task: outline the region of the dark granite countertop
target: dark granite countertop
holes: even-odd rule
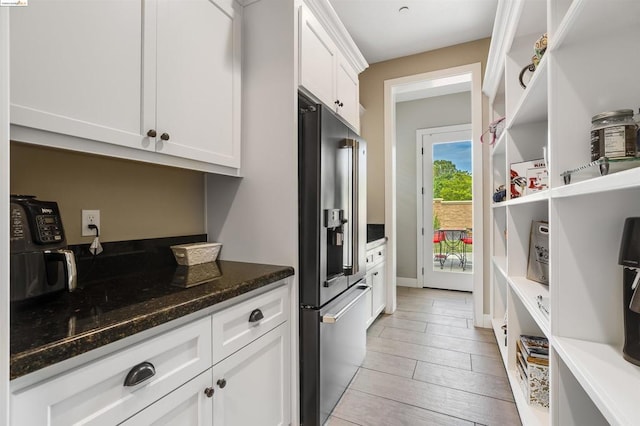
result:
[[[367,224],[367,243],[371,243],[380,239],[385,238],[385,233],[384,224]]]
[[[148,268],[149,264],[142,263],[137,267],[124,268],[125,272],[105,279],[93,280],[83,285],[74,293],[62,292],[47,300],[31,306],[12,306],[10,338],[10,379],[16,378],[189,314],[206,308],[293,275],[295,271],[290,267],[227,261],[216,261],[221,276],[203,284],[188,288],[171,285],[180,270],[175,262],[167,261],[166,249],[163,253],[163,261]]]

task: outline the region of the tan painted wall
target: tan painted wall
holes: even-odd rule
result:
[[[489,38],[450,47],[373,64],[359,76],[360,88],[360,102],[366,111],[361,118],[361,134],[368,144],[368,200],[367,207],[369,223],[384,223],[384,93],[384,81],[386,80],[480,62],[484,74],[490,41]],[[483,122],[487,120],[488,102],[485,98],[483,105]]]
[[[384,81],[407,76],[480,62],[483,79],[491,40],[487,38],[454,46],[373,64],[359,76],[360,90],[360,102],[365,111],[361,119],[361,134],[368,143],[368,200],[367,207],[369,223],[385,223],[385,187],[384,132]],[[489,146],[483,146],[483,196],[481,201],[484,217],[483,233],[485,237],[481,248],[485,253],[489,253],[489,202],[491,195],[488,164],[490,155]],[[484,300],[483,312],[489,312],[489,256],[485,256],[483,264]],[[483,110],[482,114],[483,128],[487,128],[489,121],[489,108],[488,99],[483,96]]]
[[[101,241],[117,241],[205,233],[204,202],[204,173],[181,169],[52,149],[31,145],[11,143],[10,193],[37,195],[38,199],[57,202],[60,208],[68,244],[91,243],[91,237],[81,237],[81,209],[99,209],[101,213]]]

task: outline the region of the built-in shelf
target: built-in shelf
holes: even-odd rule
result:
[[[503,202],[494,203],[492,204],[492,208],[496,209],[497,208],[502,208],[506,207],[506,206],[508,202],[506,201],[501,201]]]
[[[613,424],[626,425],[638,424],[638,409],[639,405],[638,392],[640,388],[640,367],[634,365],[623,359],[621,348],[607,344],[586,341],[562,337],[552,337],[551,344],[574,376],[609,423]]]
[[[634,1],[618,1],[614,2],[604,1],[574,0],[565,15],[558,27],[553,40],[549,42],[549,50],[556,50],[577,43],[584,44],[597,38],[599,34],[605,34],[618,33],[637,26],[640,13],[640,2]],[[599,28],[595,32],[594,28]]]
[[[608,168],[590,162],[590,123],[593,116],[604,111],[640,107],[637,72],[640,67],[640,56],[634,55],[640,35],[640,0],[519,0],[499,2],[489,56],[493,67],[487,69],[487,88],[500,87],[487,94],[493,101],[490,116],[506,115],[506,137],[500,138],[491,153],[491,189],[511,184],[509,165],[547,156],[548,190],[491,204],[491,320],[523,425],[639,424],[640,402],[640,368],[623,360],[620,345],[593,342],[617,342],[624,328],[620,288],[601,284],[623,279],[616,257],[620,244],[620,229],[623,218],[639,216],[640,170],[632,160],[608,160]],[[550,343],[549,411],[529,406],[524,399],[514,366],[517,336],[523,334],[545,335]],[[531,220],[547,220],[550,227],[549,246],[550,286],[526,279]],[[518,83],[518,73],[530,62],[536,41],[545,31],[548,35],[548,48],[535,71],[524,89]],[[502,326],[505,311],[509,333],[506,346]]]
[[[519,205],[523,204],[534,203],[544,201],[548,201],[549,197],[549,190],[536,191],[537,192],[519,197],[518,198],[510,199],[506,201],[507,205]]]
[[[517,371],[509,369],[511,370],[507,370],[507,374],[512,390],[517,408],[523,425],[536,425],[549,424],[549,410],[546,408],[529,405],[526,400],[517,377]]]
[[[505,155],[506,137],[506,131],[502,131],[501,135],[493,146],[493,150],[491,151],[491,155],[494,157],[499,157],[497,156]]]
[[[506,266],[507,264],[507,260],[505,256],[494,256],[493,258],[493,262],[494,264],[505,279],[507,276],[507,272]]]
[[[520,100],[514,112],[512,117],[508,117],[508,123],[507,128],[510,129],[525,124],[537,122],[546,121],[548,117],[548,110],[547,106],[548,100],[548,93],[546,89],[548,77],[547,66],[548,61],[546,56],[543,56]]]
[[[551,191],[551,197],[556,198],[593,194],[619,190],[640,188],[640,168],[636,168],[602,176],[595,177],[587,180],[553,188]]]
[[[545,337],[549,338],[551,334],[550,332],[549,319],[540,309],[538,305],[537,299],[540,294],[543,297],[549,297],[549,290],[548,286],[542,284],[528,279],[524,277],[507,277],[510,287],[520,300],[536,323]]]
[[[505,335],[502,327],[504,323],[503,319],[499,318],[493,318],[491,321],[494,333],[503,363],[506,365],[507,363],[507,348],[505,344]]]

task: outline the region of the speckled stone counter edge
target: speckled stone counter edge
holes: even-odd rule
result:
[[[145,305],[147,309],[142,309],[137,312],[131,308],[130,317],[116,324],[112,324],[63,340],[15,354],[11,354],[10,363],[10,379],[14,379],[111,343],[162,324],[223,302],[293,275],[295,271],[290,267],[283,267],[275,271],[242,281],[233,286],[188,300],[180,300],[177,304],[173,304],[169,301],[154,301],[153,306]]]

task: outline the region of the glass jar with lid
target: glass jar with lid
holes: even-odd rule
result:
[[[610,159],[632,158],[640,155],[640,151],[637,146],[637,125],[633,118],[634,112],[630,109],[615,110],[617,111],[603,112],[592,117],[591,138],[591,161],[595,161],[602,157],[606,157]]]

